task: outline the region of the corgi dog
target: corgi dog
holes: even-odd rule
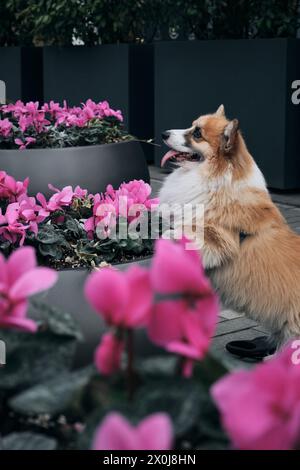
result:
[[[271,332],[272,339],[279,347],[291,338],[300,336],[300,237],[290,229],[282,215],[271,199],[263,176],[247,148],[239,127],[238,119],[228,120],[225,115],[224,107],[222,104],[215,113],[199,116],[188,129],[165,131],[162,135],[164,142],[172,149],[162,158],[162,165],[171,160],[179,166],[166,178],[159,195],[161,204],[202,204],[204,208],[204,242],[201,248],[203,264],[224,306],[244,313],[249,317],[263,325]],[[197,229],[192,218],[189,225],[184,227],[185,234],[196,233],[197,239]]]

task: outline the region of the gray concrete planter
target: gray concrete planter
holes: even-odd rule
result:
[[[106,328],[104,323],[100,316],[91,309],[84,296],[84,285],[89,274],[88,270],[82,269],[75,270],[65,270],[59,272],[59,278],[55,286],[49,291],[39,296],[40,300],[48,303],[73,315],[83,335],[84,340],[79,346],[77,352],[74,366],[78,367],[89,364],[93,361],[93,356],[95,348],[99,344],[101,336]],[[152,347],[145,342],[143,333],[137,337],[136,346],[143,354],[147,354],[147,349]],[[146,266],[150,264],[150,258],[139,261],[116,265],[119,270],[125,270],[133,264],[138,264],[142,266]]]
[[[47,196],[54,194],[48,188],[48,182],[59,188],[69,185],[75,186],[79,185],[93,193],[104,191],[108,184],[118,187],[122,182],[140,178],[149,183],[149,173],[143,150],[139,142],[133,141],[92,146],[54,149],[0,150],[0,169],[20,180],[30,177],[29,191],[31,195],[41,192]]]
[[[222,102],[229,118],[238,118],[248,147],[264,174],[269,187],[279,189],[293,189],[300,188],[300,104],[294,104],[291,98],[295,91],[292,87],[293,82],[300,79],[300,39],[257,39],[253,40],[226,40],[171,42],[156,43],[154,47],[155,132],[156,142],[161,142],[161,131],[168,129],[189,127],[193,119],[200,115],[215,111]],[[159,165],[165,149],[156,149],[156,164]]]

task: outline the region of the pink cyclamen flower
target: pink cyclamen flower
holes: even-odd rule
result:
[[[103,375],[110,375],[119,370],[120,366],[121,358],[124,348],[124,340],[117,338],[114,334],[109,332],[103,335],[100,343],[98,347],[95,352],[94,361],[97,368]]]
[[[85,295],[92,308],[104,317],[105,321],[110,325],[127,328],[143,326],[147,324],[149,312],[152,304],[152,292],[150,287],[148,271],[138,266],[133,266],[125,272],[118,271],[110,268],[104,268],[91,274],[87,280],[85,286]]]
[[[38,329],[34,321],[26,317],[28,306],[28,297],[45,290],[53,286],[57,279],[57,274],[54,270],[47,268],[37,267],[34,248],[29,247],[17,249],[7,260],[0,253],[0,327],[6,327],[17,328],[25,331],[34,332]]]
[[[50,199],[48,202],[48,207],[51,211],[55,211],[60,209],[64,207],[67,207],[71,205],[73,200],[74,194],[72,186],[67,186],[60,190],[54,187],[50,184],[48,186],[51,190],[55,191],[55,193]]]
[[[21,115],[18,122],[20,129],[23,133],[31,126],[33,125],[33,120],[32,116]],[[20,145],[21,139],[16,139],[15,143],[18,145]]]
[[[10,135],[12,128],[13,127],[11,121],[10,123],[9,119],[6,118],[2,120],[0,118],[0,136],[4,137],[8,137]]]
[[[173,429],[171,421],[167,414],[163,413],[155,413],[146,417],[136,426],[131,425],[123,416],[114,412],[107,415],[96,432],[95,435],[92,448],[94,450],[171,450],[173,442]]]
[[[234,447],[241,450],[286,450],[299,448],[300,440],[300,366],[293,363],[292,358],[293,350],[290,345],[286,349],[270,360],[257,366],[253,369],[248,371],[243,370],[232,373],[219,380],[212,388],[212,395],[221,413],[223,425],[229,436]]]
[[[0,207],[0,235],[4,240],[8,240],[12,245],[18,242],[19,246],[23,246],[26,235],[26,231],[30,229],[30,224],[23,221],[19,220],[19,203],[12,203],[7,206],[6,212],[2,216],[2,211]]]
[[[157,208],[159,202],[158,198],[150,198],[151,190],[151,186],[142,180],[134,180],[127,183],[122,183],[117,191],[110,185],[108,185],[104,194],[94,196],[93,216],[86,220],[84,227],[88,233],[89,238],[93,238],[94,232],[100,225],[100,234],[103,233],[109,235],[111,229],[115,226],[117,217],[123,217],[130,221],[134,220],[143,212],[151,211]]]
[[[7,199],[11,202],[17,201],[19,197],[27,193],[27,189],[29,184],[29,178],[26,178],[23,182],[17,181],[11,176],[7,175],[5,171],[0,171],[0,198]]]
[[[18,202],[11,203],[7,206],[5,214],[3,216],[0,208],[0,234],[4,239],[14,243],[18,241],[20,246],[23,245],[27,230],[37,235],[38,231],[38,224],[44,221],[48,214],[43,208],[37,204],[34,197],[29,197],[24,194],[18,198]]]
[[[88,197],[91,198],[91,195],[88,196],[88,192],[86,189],[82,189],[80,186],[76,186],[74,190],[73,190],[72,186],[67,186],[60,190],[49,184],[48,188],[55,192],[50,198],[48,202],[45,197],[42,193],[37,193],[36,198],[43,209],[46,216],[53,212],[61,210],[72,205],[73,201],[76,199],[82,200]]]
[[[148,332],[152,341],[164,347],[171,352],[174,352],[186,358],[183,368],[184,376],[191,376],[194,360],[203,358],[209,347],[215,328],[219,309],[218,300],[204,272],[199,253],[195,250],[185,250],[187,239],[184,239],[179,243],[161,239],[156,242],[156,251],[153,261],[150,276],[153,289],[160,297],[153,307],[149,320]]]
[[[27,137],[26,136],[25,141],[23,141],[19,138],[16,138],[15,140],[15,144],[18,145],[20,150],[24,150],[25,149],[31,144],[36,142],[36,139],[32,137]]]
[[[42,207],[36,203],[36,199],[33,197],[28,197],[27,195],[23,195],[18,198],[18,202],[10,205],[14,207],[17,212],[18,216],[18,221],[28,223],[30,231],[37,235],[38,231],[38,224],[44,221],[47,216],[48,216],[48,212]]]

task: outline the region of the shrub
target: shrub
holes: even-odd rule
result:
[[[155,38],[164,39],[175,38],[185,39],[191,37],[198,39],[248,38],[263,37],[295,37],[299,23],[298,4],[297,0],[180,0],[141,0],[137,1],[129,0],[125,2],[121,0],[38,0],[6,0],[0,8],[0,45],[71,45],[75,39],[88,45],[94,45],[102,43],[115,43],[150,42]]]

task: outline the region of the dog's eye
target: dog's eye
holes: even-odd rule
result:
[[[200,128],[198,127],[196,127],[193,132],[193,137],[196,139],[200,139],[202,137]]]

